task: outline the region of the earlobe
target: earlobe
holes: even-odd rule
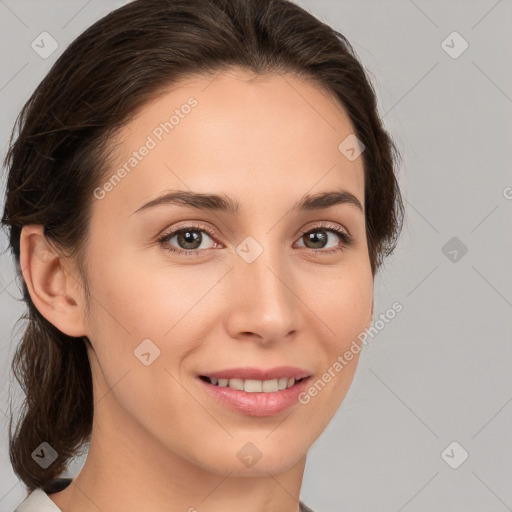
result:
[[[22,228],[20,239],[20,262],[22,274],[33,303],[40,313],[51,323],[65,334],[75,337],[86,335],[83,318],[83,293],[81,293],[81,285],[66,267],[64,259],[57,250],[52,247],[44,235],[44,227],[40,225],[27,225]]]

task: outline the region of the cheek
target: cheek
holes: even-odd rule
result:
[[[108,325],[115,329],[130,333],[133,338],[148,337],[152,335],[160,337],[171,327],[189,300],[193,300],[196,294],[193,287],[187,289],[187,293],[183,293],[184,285],[183,278],[178,271],[172,274],[168,270],[148,267],[147,262],[143,264],[133,260],[118,257],[104,265],[98,265],[94,270],[91,280],[93,293],[98,299],[93,306],[104,306],[95,308],[104,321],[102,328]]]
[[[332,340],[332,349],[340,349],[365,330],[371,321],[372,315],[373,291],[373,278],[369,265],[367,266],[342,268],[335,275],[321,277],[316,280],[317,286],[309,288],[308,294],[304,293],[307,302],[318,315],[320,323],[324,323],[329,334],[328,338]]]
[[[299,399],[301,405],[299,411],[305,422],[312,416],[316,418],[315,428],[309,432],[311,444],[323,432],[343,401],[353,381],[362,347],[358,337],[371,323],[373,295],[373,277],[370,270],[365,267],[358,272],[354,266],[344,273],[340,271],[339,278],[318,280],[323,286],[309,296],[315,312],[319,316],[311,330],[317,334],[318,349],[314,352],[320,363],[316,368],[317,373]]]
[[[94,313],[90,327],[92,339],[101,354],[101,358],[119,362],[123,360],[130,366],[135,360],[133,351],[146,339],[151,340],[160,351],[158,363],[170,368],[198,346],[208,336],[209,320],[215,317],[219,301],[215,299],[215,293],[208,292],[219,282],[219,273],[205,266],[203,270],[190,266],[181,268],[161,265],[153,266],[132,260],[127,257],[111,261],[105,265],[95,267],[90,279],[91,289],[94,297],[92,307]]]

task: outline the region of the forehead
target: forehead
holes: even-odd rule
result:
[[[243,71],[225,71],[216,75],[189,77],[174,85],[147,104],[128,122],[116,138],[113,163],[103,183],[115,173],[122,175],[110,189],[104,203],[115,204],[122,211],[133,211],[140,203],[167,189],[193,190],[197,192],[217,192],[238,197],[243,201],[282,200],[283,194],[300,197],[305,193],[343,187],[358,197],[364,205],[364,175],[362,158],[348,160],[338,147],[348,136],[353,136],[353,128],[344,109],[332,95],[313,83],[293,76],[276,73],[256,77]]]

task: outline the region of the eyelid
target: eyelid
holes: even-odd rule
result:
[[[326,255],[338,251],[342,251],[353,243],[353,238],[348,230],[342,225],[328,221],[316,221],[300,230],[297,235],[300,239],[308,233],[317,230],[333,231],[341,240],[341,247],[334,249],[315,249],[305,248],[306,251]],[[184,221],[183,225],[174,226],[171,228],[163,230],[157,237],[157,241],[160,245],[164,245],[166,241],[176,236],[180,231],[187,230],[191,230],[204,231],[213,239],[216,246],[224,246],[216,241],[219,236],[216,231],[209,226],[198,221]],[[179,249],[181,248],[170,249],[166,248],[167,251],[178,254],[192,254],[200,256],[210,252],[213,248],[197,250],[198,249]]]
[[[330,221],[316,221],[316,223],[314,222],[305,228],[301,229],[299,232],[300,235],[303,236],[309,232],[316,229],[332,229],[335,231],[341,231],[345,232],[348,237],[352,238],[351,234],[345,227],[340,224],[334,223]]]
[[[202,224],[197,221],[185,221],[182,226],[180,225],[169,228],[164,229],[161,233],[156,236],[158,240],[168,236],[173,235],[180,231],[189,229],[190,230],[203,230],[212,237],[218,238],[219,236],[217,232],[212,228],[205,224]]]

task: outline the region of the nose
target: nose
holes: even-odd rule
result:
[[[234,268],[229,274],[230,301],[228,301],[227,330],[232,338],[242,340],[253,340],[264,345],[271,345],[291,338],[300,330],[300,301],[294,291],[294,277],[290,266],[276,249],[265,248],[262,252],[254,261],[250,262],[242,257],[235,258]]]

